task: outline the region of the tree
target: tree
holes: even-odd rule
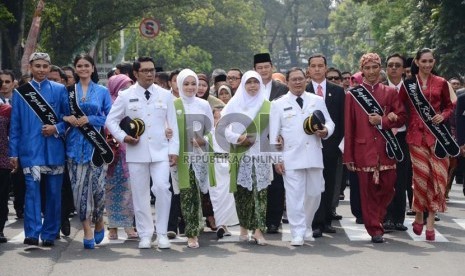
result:
[[[49,52],[54,63],[59,64],[68,64],[74,55],[82,51],[88,51],[100,41],[131,23],[137,17],[141,17],[149,11],[166,7],[175,7],[195,4],[201,0],[158,0],[154,1],[136,0],[129,1],[121,0],[47,0],[45,4],[45,8],[42,20],[43,24],[39,40],[39,49]],[[37,1],[33,0],[23,0],[9,1],[2,0],[0,8],[0,17],[11,18],[11,14],[15,19],[4,22],[0,26],[2,45],[6,46],[2,53],[2,66],[13,68],[18,73],[19,63],[22,52],[21,43],[24,38],[24,27],[29,28],[35,5]]]
[[[340,70],[355,72],[359,70],[358,65],[358,61],[362,54],[371,51],[374,47],[374,42],[370,23],[373,19],[374,15],[371,10],[370,6],[364,3],[358,4],[350,0],[347,0],[338,5],[336,10],[332,12],[329,17],[331,23],[329,27],[329,32],[334,35],[334,41],[335,53],[333,56],[333,62]]]
[[[442,1],[438,0],[383,0],[379,1],[369,0],[347,0],[338,5],[331,19],[331,27],[333,31],[357,25],[354,17],[346,20],[344,24],[340,24],[347,5],[351,5],[355,9],[365,6],[370,9],[366,11],[375,16],[369,21],[369,28],[376,45],[372,48],[366,49],[375,51],[384,56],[397,52],[410,56],[414,55],[417,50],[426,47],[434,49],[437,63],[436,68],[439,74],[448,78],[452,76],[464,75],[465,67],[465,59],[462,54],[465,49],[465,30],[459,26],[465,25],[465,1],[449,0]],[[355,59],[351,58],[350,53],[357,49],[364,49],[363,40],[359,40],[350,45],[345,44],[337,51],[335,58],[340,60],[339,65],[347,64],[355,68]],[[338,42],[342,42],[344,38],[348,38],[356,32],[352,31],[349,35],[341,37]],[[358,11],[359,17],[365,16]],[[342,59],[348,55],[349,59]]]
[[[444,76],[448,78],[461,75],[462,79],[465,75],[465,58],[463,53],[465,53],[465,31],[463,27],[465,24],[465,1],[444,0],[433,10],[432,17],[436,23],[432,33],[432,43],[436,51],[436,55],[438,59],[438,64],[437,69]]]
[[[229,68],[236,67],[246,69],[252,68],[252,55],[262,50],[264,32],[261,26],[263,10],[257,1],[248,1],[226,0],[220,1],[206,0],[198,5],[172,8],[168,11],[146,15],[155,18],[161,23],[161,31],[157,37],[149,40],[137,36],[126,54],[126,59],[130,60],[139,55],[149,55],[155,57],[158,66],[162,66],[165,70],[188,67],[197,72],[210,73],[213,68]],[[117,49],[118,38],[114,35],[112,40]],[[127,31],[135,29],[131,26]],[[135,21],[132,26],[138,25]]]
[[[227,68],[237,67],[247,69],[252,67],[253,63],[252,58],[254,54],[263,49],[263,41],[264,31],[261,26],[263,11],[259,1],[241,0],[224,0],[220,1],[212,0],[205,0],[198,8],[178,13],[180,18],[174,20],[176,28],[180,31],[183,46],[192,45],[200,48],[211,54],[212,62],[212,68]]]
[[[333,49],[331,48],[332,39],[327,30],[329,23],[328,16],[332,8],[333,1],[327,0],[312,0],[308,1],[298,0],[262,0],[266,16],[263,24],[267,31],[268,50],[272,55],[276,66],[281,70],[306,64],[306,59],[312,54],[316,52],[323,53],[331,59]]]
[[[32,14],[33,8],[31,1],[20,0],[14,1],[2,0],[0,3],[0,44],[2,45],[1,52],[1,63],[3,68],[8,68],[13,69],[16,73],[20,72],[20,58],[22,54],[22,48],[21,44],[24,33],[24,24],[26,20],[26,14]]]

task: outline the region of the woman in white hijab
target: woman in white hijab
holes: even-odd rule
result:
[[[240,240],[249,241],[249,230],[253,231],[251,239],[261,246],[266,244],[263,234],[266,229],[267,186],[271,183],[272,174],[268,143],[267,133],[270,105],[264,94],[265,88],[259,74],[254,71],[248,71],[243,76],[235,95],[229,102],[223,110],[221,124],[226,127],[225,133],[226,139],[231,144],[230,153],[231,191],[235,192],[236,207],[240,225]]]
[[[191,69],[183,69],[176,78],[180,96],[175,102],[179,132],[180,146],[180,153],[177,168],[177,173],[180,192],[181,209],[185,222],[185,234],[188,238],[188,248],[199,248],[198,236],[203,228],[200,192],[207,193],[209,184],[208,173],[208,157],[206,149],[207,144],[204,136],[210,132],[213,122],[213,118],[210,106],[206,100],[196,97],[199,82],[196,74]]]

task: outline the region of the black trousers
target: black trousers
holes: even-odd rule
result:
[[[348,171],[348,174],[350,186],[350,201],[351,213],[357,218],[362,218],[362,212],[360,195],[360,191],[357,173],[355,172]]]
[[[0,232],[3,232],[4,227],[6,222],[8,219],[8,213],[9,211],[8,206],[9,192],[11,184],[10,174],[11,170],[9,169],[0,169]]]
[[[73,195],[67,164],[66,162],[65,165],[65,170],[63,175],[62,196],[62,203],[61,216],[62,222],[64,219],[68,219],[69,214],[73,211],[75,210]]]
[[[267,189],[267,199],[266,222],[266,226],[268,227],[271,225],[280,226],[284,210],[285,194],[284,184],[282,175],[277,173],[273,165],[273,180]]]
[[[24,212],[25,196],[26,188],[25,179],[23,171],[21,167],[18,167],[18,168],[15,172],[11,174],[11,179],[13,188],[14,198],[14,208],[17,214],[21,213],[22,215]]]
[[[312,223],[312,229],[316,229],[318,228],[322,229],[326,226],[330,226],[332,221],[333,201],[336,184],[338,164],[338,161],[341,154],[337,150],[336,152],[332,151],[323,151],[323,165],[324,163],[323,175],[325,183],[325,190],[322,194],[320,204]]]
[[[168,224],[167,231],[172,231],[176,233],[178,233],[178,227],[179,229],[179,234],[183,234],[184,233],[185,225],[184,220],[182,216],[180,198],[180,194],[174,194],[172,184],[172,182],[171,175],[169,179],[171,185],[170,190],[172,194]]]
[[[395,194],[393,199],[388,207],[386,216],[385,220],[390,220],[394,223],[404,223],[405,218],[406,204],[406,194],[407,186],[412,186],[412,165],[407,142],[406,141],[406,132],[398,132],[396,136],[400,146],[404,154],[404,158],[403,161],[397,163],[396,172],[397,170],[397,177],[395,185]]]

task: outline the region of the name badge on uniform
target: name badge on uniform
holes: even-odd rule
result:
[[[167,107],[167,105],[161,102],[159,102],[155,104],[155,108],[158,109],[166,109]]]
[[[137,102],[140,100],[137,98],[133,98],[135,99],[130,99],[129,102]]]
[[[287,111],[292,109],[292,106],[286,108],[284,108],[284,111]]]

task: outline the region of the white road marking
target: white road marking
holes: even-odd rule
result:
[[[404,225],[408,226],[407,234],[415,241],[426,241],[425,234],[426,226],[424,227],[421,235],[419,236],[414,233],[413,230],[412,224],[414,220],[413,218],[406,218],[404,222]],[[435,242],[449,242],[441,233],[440,234],[436,228],[435,230]]]

